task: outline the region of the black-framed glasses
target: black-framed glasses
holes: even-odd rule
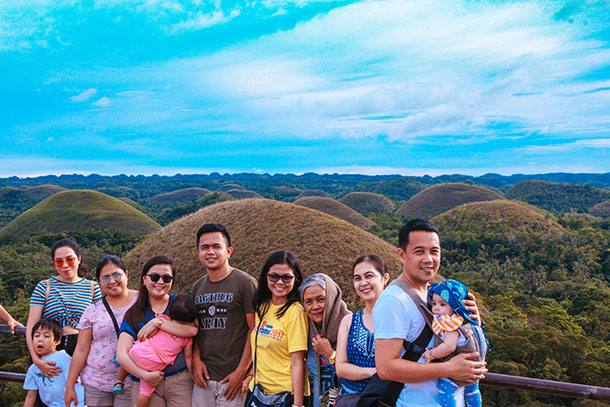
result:
[[[163,282],[167,284],[171,282],[174,278],[173,276],[168,274],[164,275],[162,275],[155,273],[150,273],[145,275],[148,276],[152,282],[158,282],[161,278]]]
[[[273,283],[277,282],[280,278],[284,283],[289,284],[295,277],[295,276],[291,274],[286,274],[280,275],[276,273],[269,273],[267,276],[268,280]]]
[[[122,272],[117,271],[112,274],[113,275],[108,276],[104,276],[100,278],[101,283],[106,284],[107,284],[110,282],[110,278],[114,279],[114,281],[119,282],[122,280],[123,274]]]

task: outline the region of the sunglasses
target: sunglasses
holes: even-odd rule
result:
[[[76,263],[77,259],[76,257],[70,256],[63,259],[62,258],[54,259],[53,264],[54,262],[55,267],[61,267],[65,264],[64,263],[68,265],[68,266],[72,266]]]
[[[105,276],[100,278],[101,283],[106,284],[108,284],[110,281],[110,277],[113,277],[111,278],[115,280],[113,281],[119,282],[122,280],[123,274],[123,273],[117,271],[110,276]]]
[[[285,274],[281,275],[274,273],[269,273],[267,276],[268,280],[273,283],[277,282],[280,278],[284,283],[289,284],[295,277],[295,276],[291,274]]]
[[[160,275],[156,273],[145,274],[148,276],[152,282],[158,282],[160,278],[163,282],[167,284],[171,282],[174,278],[173,276],[169,275]]]

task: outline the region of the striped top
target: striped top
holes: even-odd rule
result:
[[[49,290],[48,297],[45,305],[45,295],[47,288],[47,280],[43,280],[36,285],[32,294],[30,302],[30,306],[38,306],[43,307],[42,318],[50,318],[55,320],[63,326],[77,327],[81,316],[87,307],[94,302],[102,298],[100,287],[97,283],[83,278],[75,282],[65,282],[55,277],[48,278],[49,284]],[[92,292],[92,282],[93,284],[93,295]]]
[[[464,318],[457,314],[450,315],[434,315],[432,326],[432,330],[436,335],[440,335],[442,331],[454,331],[461,327],[464,321]]]

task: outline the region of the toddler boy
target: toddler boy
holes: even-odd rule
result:
[[[71,358],[64,350],[58,351],[56,349],[61,340],[63,330],[60,324],[51,319],[42,319],[35,324],[32,330],[32,338],[34,347],[37,354],[43,359],[55,362],[55,366],[59,367],[62,371],[59,375],[50,378],[45,376],[35,364],[30,365],[27,373],[23,388],[28,391],[24,405],[24,407],[34,407],[38,392],[43,403],[49,407],[65,407],[64,397],[68,373],[70,368]],[[84,389],[78,382],[75,386],[78,402],[78,407],[84,407]]]

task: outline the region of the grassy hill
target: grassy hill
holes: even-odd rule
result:
[[[380,194],[395,200],[407,200],[424,189],[424,185],[418,182],[404,178],[400,178],[395,180],[371,182],[358,185],[352,190],[359,192],[370,192]]]
[[[247,190],[239,189],[233,189],[226,191],[226,195],[227,194],[236,199],[263,198],[261,195],[256,192]]]
[[[430,220],[440,229],[441,233],[456,231],[466,232],[474,235],[486,233],[501,234],[508,236],[513,236],[518,233],[527,234],[536,234],[561,236],[565,235],[565,229],[550,215],[546,215],[542,212],[521,203],[502,199],[493,201],[475,202],[462,205],[435,217]]]
[[[332,195],[322,190],[316,189],[309,189],[311,190],[306,190],[301,192],[298,196],[297,199],[308,197],[321,197],[332,198]]]
[[[230,190],[237,189],[246,189],[245,187],[239,184],[233,183],[225,183],[218,188],[217,191],[226,192]]]
[[[177,279],[174,291],[179,292],[189,289],[194,281],[204,274],[195,252],[196,232],[201,225],[210,222],[225,224],[230,232],[234,249],[231,259],[231,264],[257,277],[266,258],[273,252],[279,250],[288,250],[295,253],[306,275],[318,272],[327,273],[353,295],[351,280],[351,266],[356,258],[366,253],[376,253],[384,258],[393,276],[397,276],[400,267],[394,247],[366,231],[326,214],[293,204],[263,199],[250,199],[220,203],[209,206],[174,222],[146,238],[124,257],[133,277],[139,274],[145,261],[154,255],[165,253],[174,256],[177,266]]]
[[[519,182],[504,193],[507,198],[523,201],[557,213],[564,213],[574,210],[586,211],[597,204],[610,199],[610,191],[593,187],[589,185],[581,185],[560,183],[536,180]]]
[[[234,200],[235,198],[223,192],[212,192],[207,194],[195,201],[177,205],[177,206],[167,209],[158,217],[159,221],[162,225],[166,225],[184,216],[195,212],[201,208],[221,202]]]
[[[610,200],[606,200],[593,206],[589,211],[590,213],[596,216],[603,217],[610,217]]]
[[[209,193],[210,193],[210,189],[194,187],[193,188],[189,188],[177,190],[170,192],[157,195],[149,199],[153,202],[164,205],[171,205],[179,203],[191,202],[196,200]]]
[[[366,215],[371,213],[378,214],[392,214],[396,208],[396,204],[388,198],[379,194],[368,192],[351,192],[339,200],[344,204],[350,207],[361,214]]]
[[[57,193],[51,196],[17,217],[0,231],[0,236],[5,237],[11,236],[20,237],[25,237],[45,232],[52,233],[64,233],[83,232],[93,230],[115,231],[135,236],[144,235],[157,230],[160,226],[146,215],[120,200],[96,191],[80,190],[70,190]]]
[[[29,198],[39,202],[48,197],[58,192],[65,190],[65,188],[56,185],[48,184],[43,184],[45,185],[40,185],[28,188],[24,190],[24,194]]]
[[[277,186],[272,186],[264,187],[256,189],[256,192],[265,198],[288,202],[294,201],[299,195],[303,190],[293,185],[279,185]]]
[[[395,212],[397,215],[423,218],[429,218],[438,215],[459,205],[471,202],[496,200],[503,199],[502,195],[488,188],[481,186],[462,183],[448,183],[434,185],[420,192],[414,196]]]
[[[340,202],[332,198],[318,197],[308,197],[304,198],[301,198],[295,201],[294,204],[306,207],[320,211],[346,221],[354,225],[365,229],[375,225],[375,222],[363,216],[351,208]]]

